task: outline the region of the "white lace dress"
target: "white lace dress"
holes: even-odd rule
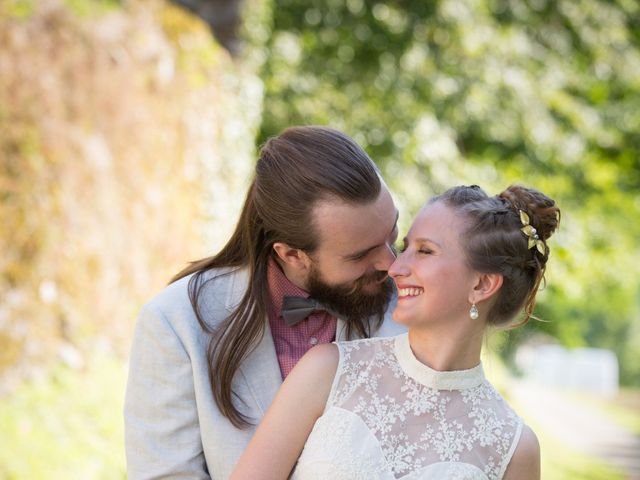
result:
[[[469,370],[448,372],[438,372],[419,362],[410,349],[408,334],[395,337],[368,339],[339,343],[340,360],[325,411],[315,424],[291,478],[297,480],[385,479],[424,480],[430,479],[471,480],[502,479],[520,437],[522,422],[485,378],[481,365]]]

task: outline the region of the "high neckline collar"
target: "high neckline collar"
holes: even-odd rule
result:
[[[399,363],[404,372],[410,377],[421,384],[439,390],[459,390],[476,387],[484,381],[485,377],[481,363],[471,369],[451,371],[437,371],[422,363],[416,358],[409,343],[408,333],[396,336],[395,341],[394,350]]]

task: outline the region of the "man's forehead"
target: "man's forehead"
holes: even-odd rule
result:
[[[372,201],[363,203],[349,202],[331,197],[317,202],[312,211],[313,220],[316,225],[323,227],[329,227],[337,225],[341,226],[346,229],[351,226],[357,227],[366,224],[371,224],[372,221],[379,221],[383,220],[392,221],[395,214],[395,206],[389,195],[388,202],[383,202],[380,195],[377,199]]]
[[[389,194],[385,191],[386,195],[380,195],[375,201],[364,204],[356,204],[334,199],[318,202],[313,212],[315,229],[319,237],[319,243],[320,247],[330,248],[340,255],[349,256],[362,249],[376,246],[386,241],[386,239],[393,230],[397,221],[398,212]]]
[[[397,234],[397,227],[399,212],[396,210],[395,218],[391,227],[386,230],[386,232],[382,229],[378,232],[366,238],[366,243],[363,242],[363,246],[358,247],[354,245],[349,253],[343,254],[342,257],[345,260],[355,260],[364,257],[370,252],[384,245],[386,245],[392,235],[396,232],[392,241],[395,241]],[[381,234],[379,238],[377,238],[377,233]]]

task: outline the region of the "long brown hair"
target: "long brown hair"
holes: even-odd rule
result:
[[[267,267],[275,242],[282,242],[311,254],[317,247],[317,235],[312,220],[312,210],[318,201],[333,197],[352,204],[366,204],[375,200],[381,191],[379,172],[367,154],[349,137],[328,127],[292,127],[267,141],[261,149],[253,180],[248,191],[235,231],[220,252],[213,256],[192,263],[173,278],[172,282],[194,273],[189,282],[189,297],[197,319],[204,331],[211,335],[208,347],[209,375],[213,396],[220,411],[239,429],[250,425],[250,419],[233,404],[232,380],[241,363],[257,345],[264,334],[267,316],[271,303],[267,280]],[[241,268],[248,268],[250,278],[247,289],[234,311],[219,325],[209,325],[203,305],[206,301],[204,287],[211,280]],[[356,331],[362,336],[369,336],[369,326],[366,319],[347,324],[347,336]],[[231,267],[205,276],[207,271]]]

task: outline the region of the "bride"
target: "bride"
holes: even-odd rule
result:
[[[401,479],[540,479],[540,454],[537,438],[486,379],[479,359],[486,328],[514,325],[514,319],[523,312],[519,326],[530,319],[549,254],[547,240],[557,227],[560,214],[553,200],[533,189],[514,185],[495,197],[488,197],[478,186],[456,187],[430,200],[417,216],[389,273],[397,285],[398,297],[393,320],[407,326],[409,333],[395,337],[358,340],[317,346],[304,357],[287,378],[234,471],[232,479]]]

